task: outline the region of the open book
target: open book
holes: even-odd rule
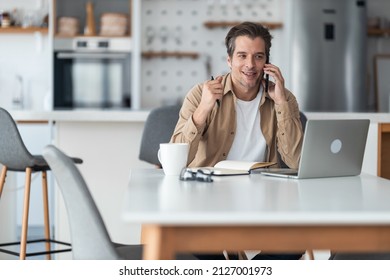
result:
[[[221,176],[226,175],[245,175],[250,174],[251,171],[255,169],[268,167],[273,165],[277,163],[271,162],[252,162],[246,161],[228,160],[224,160],[226,161],[221,161],[217,163],[214,167],[207,167],[191,168],[197,170],[201,169],[204,172],[208,174],[213,172],[213,175],[217,175]]]

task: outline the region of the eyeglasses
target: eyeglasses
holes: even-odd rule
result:
[[[199,169],[196,171],[194,171],[189,168],[183,168],[180,174],[180,180],[185,181],[192,181],[209,182],[213,182],[212,176],[213,174],[212,170],[210,173],[205,173],[203,170]]]

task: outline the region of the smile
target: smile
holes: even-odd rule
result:
[[[257,73],[258,72],[242,72],[246,77],[251,78],[256,77]]]

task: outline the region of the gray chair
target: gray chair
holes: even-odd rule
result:
[[[13,242],[0,244],[0,252],[17,256],[21,259],[31,256],[46,255],[50,259],[50,254],[55,253],[70,251],[70,244],[50,239],[50,231],[49,212],[48,199],[47,176],[47,172],[50,168],[44,159],[41,155],[31,155],[25,146],[18,129],[16,123],[8,111],[0,107],[0,162],[3,166],[0,177],[0,199],[5,183],[6,175],[8,171],[21,172],[25,172],[26,174],[23,211],[21,237],[20,242]],[[31,176],[33,172],[42,172],[42,178],[43,203],[44,213],[44,239],[27,240],[28,232],[28,223],[31,180]],[[36,243],[38,242],[45,242],[45,251],[29,253],[26,252],[27,248],[27,243]],[[56,250],[51,250],[51,243],[57,243],[67,245],[68,249]],[[3,249],[4,247],[20,245],[20,252],[15,252],[11,250]],[[73,158],[73,162],[82,163],[82,159]]]
[[[161,165],[158,159],[157,154],[159,148],[159,144],[169,142],[172,135],[177,122],[179,118],[179,113],[181,105],[173,105],[160,107],[152,110],[149,115],[145,123],[141,143],[140,151],[139,155],[139,159],[155,165],[161,168]]]
[[[85,182],[81,174],[72,160],[56,147],[50,145],[44,148],[43,155],[50,167],[60,189],[64,201],[68,216],[69,221],[73,258],[79,260],[99,260],[138,259],[142,259],[142,245],[124,245],[113,243],[105,226],[104,222]]]

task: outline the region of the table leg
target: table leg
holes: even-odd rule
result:
[[[156,225],[143,225],[142,228],[142,235],[141,240],[144,245],[143,255],[143,259],[150,260],[164,260],[175,259],[174,241],[174,232],[171,228],[166,228]],[[144,242],[148,239],[148,243]]]

